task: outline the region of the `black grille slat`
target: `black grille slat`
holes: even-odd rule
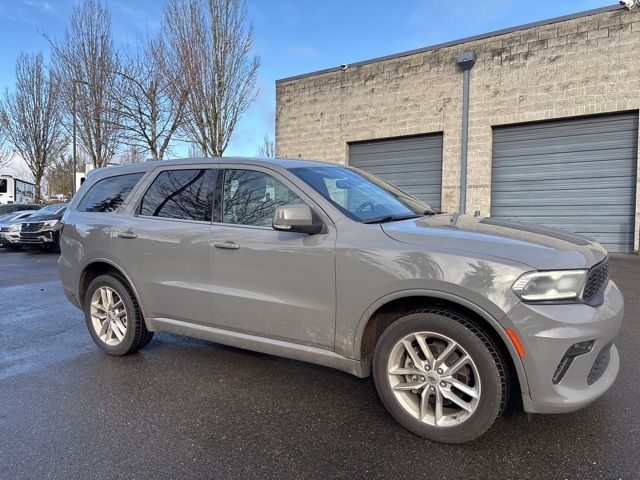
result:
[[[37,222],[33,223],[23,223],[21,228],[21,232],[36,232],[40,230],[43,226],[45,222]]]
[[[20,235],[20,241],[26,243],[42,243],[42,240],[40,235],[36,233],[27,233],[21,232]]]
[[[606,283],[609,278],[609,263],[607,259],[590,269],[588,275],[582,296],[583,300],[587,301],[594,297],[601,287]]]
[[[610,360],[611,342],[602,348],[595,361],[588,375],[587,380],[588,385],[591,385],[601,378],[605,372],[608,366]]]

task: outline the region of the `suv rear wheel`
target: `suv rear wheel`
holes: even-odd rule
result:
[[[84,305],[85,320],[90,333],[95,343],[106,353],[112,355],[124,355],[135,352],[147,345],[153,337],[153,332],[148,331],[136,300],[130,288],[124,279],[115,274],[106,274],[97,277],[91,282],[85,294]]]
[[[399,423],[414,433],[432,440],[449,443],[461,443],[473,440],[481,435],[491,426],[506,404],[508,397],[507,367],[499,352],[487,334],[462,315],[445,310],[429,309],[411,313],[399,319],[386,329],[376,345],[373,362],[373,374],[377,390],[386,408]]]

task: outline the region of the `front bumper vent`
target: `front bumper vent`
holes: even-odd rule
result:
[[[557,367],[552,378],[552,383],[555,385],[559,383],[568,371],[575,357],[588,353],[591,351],[595,342],[592,340],[588,341],[580,342],[571,346],[564,355]]]
[[[570,366],[573,361],[573,357],[564,356],[558,365],[554,374],[552,378],[552,383],[555,385],[559,383],[562,379],[568,370]]]
[[[602,348],[595,361],[588,375],[587,380],[588,385],[591,385],[601,378],[608,366],[610,359],[610,354],[612,343],[609,343]]]

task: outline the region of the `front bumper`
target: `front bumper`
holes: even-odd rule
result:
[[[46,231],[32,232],[21,232],[20,234],[18,243],[25,245],[34,245],[39,246],[50,245],[54,245],[58,244],[59,234],[57,231],[47,230]]]
[[[573,411],[588,405],[606,392],[614,382],[619,370],[619,357],[617,349],[613,343],[621,325],[624,313],[624,305],[621,292],[611,280],[605,288],[603,304],[595,307],[584,304],[565,304],[549,305],[520,303],[507,315],[515,327],[525,351],[523,363],[530,392],[522,394],[524,410],[530,413],[560,413]],[[553,378],[561,361],[569,349],[577,343],[593,341],[593,346],[589,352],[575,357],[561,379],[554,385]]]
[[[7,245],[18,244],[19,242],[19,233],[17,232],[0,232],[0,245]]]

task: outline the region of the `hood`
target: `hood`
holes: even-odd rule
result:
[[[50,215],[47,215],[35,218],[25,218],[25,219],[14,222],[12,223],[36,223],[43,222],[51,220],[61,220],[63,215],[63,211],[59,213]]]
[[[588,268],[607,257],[606,250],[598,243],[583,236],[545,227],[529,224],[522,224],[489,218],[478,218],[465,215],[442,214],[403,221],[381,224],[383,231],[390,237],[398,241],[435,250],[486,255],[510,260],[525,264],[540,270]]]

